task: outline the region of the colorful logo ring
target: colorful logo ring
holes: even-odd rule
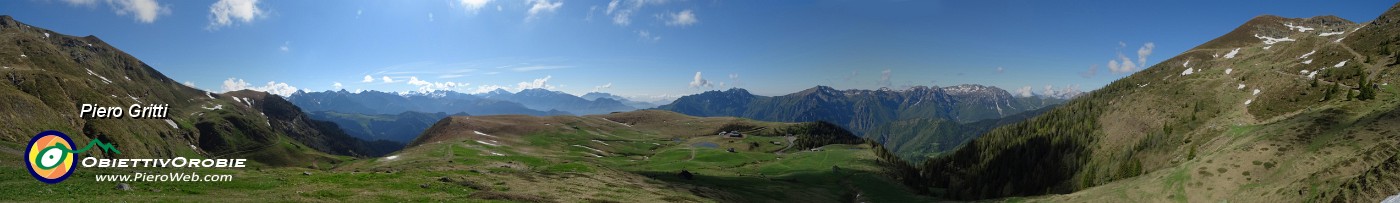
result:
[[[53,130],[48,130],[37,134],[32,138],[26,150],[27,157],[25,160],[31,175],[38,180],[50,184],[54,184],[65,180],[70,177],[74,170],[74,154],[69,152],[74,148],[73,142],[70,137],[61,132]]]

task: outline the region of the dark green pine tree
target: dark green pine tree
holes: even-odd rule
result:
[[[1357,99],[1362,100],[1366,100],[1373,99],[1375,94],[1374,89],[1370,83],[1368,76],[1364,71],[1359,70],[1358,72],[1359,78],[1358,76],[1359,91],[1359,95],[1357,95]]]
[[[1347,92],[1346,99],[1348,101],[1350,101],[1354,99],[1355,97],[1355,93],[1351,89],[1347,89],[1343,91],[1345,91]]]
[[[1325,91],[1323,100],[1326,101],[1326,100],[1330,100],[1333,95],[1339,90],[1339,83],[1334,82],[1329,88]]]

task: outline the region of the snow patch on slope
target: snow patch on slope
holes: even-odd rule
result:
[[[1317,36],[1327,37],[1325,36],[1340,35],[1341,35],[1345,33],[1346,32],[1337,31],[1339,32],[1331,32],[1321,33]]]
[[[1240,49],[1241,48],[1237,48],[1233,50],[1225,55],[1225,58],[1229,59],[1230,58],[1234,58],[1238,53]]]
[[[491,142],[489,142],[480,140],[475,140],[475,142],[486,145],[493,146],[501,146],[500,144],[493,140],[487,140]]]
[[[571,146],[579,147],[594,151],[594,152],[601,153],[606,153],[606,152],[593,148],[587,146],[579,145],[576,144]]]
[[[112,83],[111,80],[108,79],[102,76],[97,74],[93,71],[90,69],[86,69],[88,74],[99,78],[105,83],[107,84],[111,84]]]
[[[1297,40],[1286,37],[1280,38],[1276,38],[1265,36],[1263,36],[1256,34],[1253,36],[1262,40],[1263,40],[1266,45],[1271,45],[1280,42],[1295,41]]]
[[[1309,57],[1311,55],[1316,53],[1316,50],[1313,50],[1297,58],[1300,59],[1301,59]]]
[[[1316,29],[1302,26],[1296,26],[1291,23],[1285,23],[1284,25],[1288,27],[1291,30],[1295,30],[1301,32],[1305,32],[1313,30],[1315,30]]]
[[[483,133],[479,131],[473,131],[474,134],[485,136],[489,137],[496,138],[496,136],[487,134],[485,133]]]

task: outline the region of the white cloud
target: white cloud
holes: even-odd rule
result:
[[[1147,42],[1137,51],[1138,57],[1138,63],[1136,64],[1146,66],[1147,64],[1147,57],[1152,54],[1152,50],[1155,48],[1155,44],[1151,42]]]
[[[1128,58],[1120,52],[1117,59],[1110,60],[1107,66],[1112,73],[1125,73],[1133,71],[1137,68],[1136,64],[1132,62],[1132,60]]]
[[[469,83],[443,82],[430,82],[418,79],[416,76],[411,76],[407,84],[417,86],[419,92],[431,92],[439,90],[452,90],[459,87],[463,87],[469,85]]]
[[[343,84],[339,82],[333,82],[332,87],[333,85],[333,90],[338,90],[343,88]]]
[[[614,0],[609,2],[606,11],[605,9],[605,14],[613,16],[612,20],[614,24],[621,26],[625,26],[629,25],[631,21],[630,18],[633,13],[639,11],[644,5],[657,5],[667,3],[669,0],[628,0],[624,2],[620,0]],[[691,17],[693,20],[693,12]]]
[[[246,23],[250,23],[254,20],[265,17],[265,11],[257,6],[258,0],[220,0],[210,6],[210,24],[205,28],[211,30],[216,30],[221,27],[230,26],[237,22]]]
[[[1068,85],[1063,87],[1059,89],[1055,89],[1053,85],[1045,85],[1042,95],[1050,97],[1058,98],[1063,99],[1068,99],[1082,94],[1083,92],[1079,90],[1079,85]]]
[[[527,14],[525,20],[529,21],[535,18],[541,13],[552,13],[562,6],[564,2],[550,2],[547,0],[532,0],[531,7],[527,10]]]
[[[890,80],[891,76],[891,69],[886,69],[881,72],[881,75],[880,80],[877,81],[877,85],[881,86],[882,87],[888,87],[892,84]]]
[[[528,89],[552,89],[556,88],[555,86],[548,84],[548,80],[550,80],[553,76],[545,76],[547,77],[535,79],[531,81],[527,82],[519,82],[517,85],[517,89],[521,90]]]
[[[1107,65],[1108,68],[1111,73],[1129,73],[1143,66],[1147,65],[1147,57],[1151,55],[1156,45],[1152,42],[1147,42],[1137,50],[1137,61],[1136,63],[1121,52],[1121,48],[1126,48],[1126,43],[1119,41],[1120,48],[1116,58],[1109,61]],[[1091,77],[1093,74],[1080,74],[1083,75],[1090,75],[1085,77]]]
[[[613,15],[613,19],[612,20],[614,24],[618,25],[625,26],[630,24],[630,18],[631,10],[620,11],[619,8],[620,0],[612,0],[608,5],[608,6],[604,14]],[[616,10],[617,14],[613,14]]]
[[[186,81],[181,84],[191,88],[195,88],[198,89],[194,83],[190,81]]]
[[[643,41],[650,42],[656,42],[660,40],[661,38],[660,36],[656,36],[652,35],[649,31],[644,30],[640,30],[638,31],[637,31],[639,39]]]
[[[279,47],[279,49],[280,51],[285,53],[286,52],[290,52],[291,50],[290,46],[289,48],[290,42],[291,41],[287,41]]]
[[[1033,96],[1032,91],[1032,87],[1030,86],[1023,86],[1015,91],[1016,95],[1022,97],[1028,97]]]
[[[415,76],[411,76],[409,82],[408,80],[407,84],[414,85],[424,85],[431,84],[431,83],[424,81],[420,80]]]
[[[282,96],[289,96],[297,91],[297,88],[286,83],[277,83],[274,81],[270,81],[263,86],[253,86],[241,79],[229,78],[223,82],[222,91],[225,92],[235,91],[248,89],[249,90],[261,91]]]
[[[597,86],[594,87],[593,92],[599,92],[603,90],[609,89],[612,87],[612,83],[610,82],[608,83],[603,85]]]
[[[161,5],[155,0],[108,0],[109,3],[118,15],[125,15],[130,14],[135,17],[136,20],[143,23],[152,23],[161,15],[166,15],[170,14],[170,9],[165,5]],[[71,4],[74,1],[70,1]]]
[[[428,20],[430,22],[431,22],[435,21],[434,14],[430,12],[430,13],[427,14]]]
[[[358,19],[363,13],[363,9],[358,9],[356,12],[356,18]]]
[[[999,66],[995,70],[997,74],[1001,74],[1004,73],[1005,69],[1004,68]]]
[[[713,84],[709,83],[707,79],[703,79],[702,74],[701,72],[696,72],[695,76],[694,76],[692,81],[688,85],[693,88],[709,87],[713,87]]]
[[[362,81],[363,83],[367,83],[374,82],[375,80],[372,76],[368,75],[365,75]]]
[[[393,83],[395,82],[391,77],[387,76],[382,76],[382,81],[384,81],[384,83]]]
[[[673,26],[677,26],[684,27],[692,25],[700,21],[695,16],[693,10],[687,9],[677,13],[673,13],[669,14],[670,20],[666,21],[666,25]]]
[[[135,20],[141,23],[152,23],[162,15],[169,15],[171,11],[168,5],[162,5],[156,0],[67,0],[61,0],[72,6],[77,6],[93,8],[98,5],[105,3],[117,14],[123,16],[131,14]]]
[[[485,6],[493,0],[460,0],[459,2],[464,8],[468,13],[475,14],[479,12]]]
[[[605,11],[605,14],[609,14],[609,15],[616,10],[620,2],[619,0],[613,0],[609,2],[607,7]]]
[[[76,6],[92,6],[97,4],[97,0],[63,0],[63,2]]]
[[[630,15],[631,11],[627,11],[625,12],[619,12],[618,14],[614,15],[612,20],[614,24],[618,25],[625,26],[630,24]]]

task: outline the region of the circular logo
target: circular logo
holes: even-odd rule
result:
[[[66,179],[73,173],[74,165],[74,154],[69,152],[73,149],[73,141],[67,135],[55,130],[49,130],[36,134],[31,140],[26,151],[27,158],[25,160],[31,175],[38,180],[50,184],[54,184],[62,181]]]

